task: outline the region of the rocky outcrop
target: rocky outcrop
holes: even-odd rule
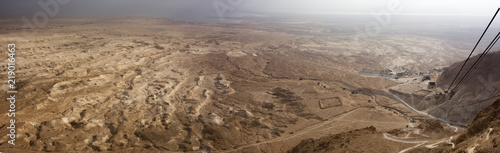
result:
[[[454,151],[461,152],[465,151],[486,152],[500,152],[500,99],[491,105],[483,110],[477,115],[473,121],[462,134],[457,137],[453,142],[456,143],[457,148],[454,148]]]
[[[493,103],[500,95],[500,62],[497,60],[500,59],[500,52],[491,52],[485,56],[472,72],[452,93],[444,94],[435,100],[422,101],[423,103],[427,103],[429,113],[437,117],[441,118],[464,125],[470,123],[479,112]],[[453,64],[438,77],[437,84],[440,88],[444,89],[448,88],[464,62],[464,61]],[[470,58],[464,69],[452,87],[453,89],[455,86],[465,73],[479,57],[479,55]],[[452,94],[450,99],[450,94]]]

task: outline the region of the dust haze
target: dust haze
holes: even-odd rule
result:
[[[463,0],[420,1],[406,0],[314,0],[310,1],[290,0],[143,0],[5,0],[0,2],[0,48],[5,49],[0,55],[3,75],[0,76],[0,109],[0,148],[0,152],[233,152],[444,152],[498,152],[498,118],[487,118],[498,113],[500,90],[500,54],[498,45],[487,48],[500,30],[500,21],[495,19],[468,60],[469,55],[499,6],[498,0],[475,1]],[[465,78],[457,84],[453,78]],[[480,54],[487,49],[492,50],[487,54]]]

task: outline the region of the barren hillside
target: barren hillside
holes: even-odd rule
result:
[[[0,129],[0,150],[7,151],[63,152],[80,151],[142,152],[149,151],[188,152],[212,151],[223,152],[286,152],[306,138],[316,139],[329,134],[334,134],[372,126],[382,133],[378,139],[386,134],[390,139],[414,134],[417,139],[424,138],[423,127],[418,127],[420,120],[431,119],[408,107],[398,98],[387,92],[387,88],[400,84],[392,79],[361,75],[358,71],[370,71],[377,72],[389,69],[401,70],[427,70],[460,57],[452,54],[441,53],[431,56],[417,48],[423,45],[430,47],[429,52],[443,52],[441,47],[434,48],[440,43],[436,39],[419,36],[399,35],[383,36],[371,44],[377,44],[405,37],[410,41],[407,49],[403,43],[388,43],[380,49],[370,44],[363,46],[352,42],[350,36],[332,36],[303,33],[297,34],[290,32],[302,25],[283,27],[261,23],[225,24],[191,24],[162,19],[127,18],[123,19],[83,19],[67,21],[56,19],[48,26],[39,30],[37,35],[26,37],[22,35],[23,29],[5,27],[0,29],[1,33],[0,47],[5,48],[7,43],[17,43],[17,101],[16,108],[16,146],[6,143],[10,138],[6,135],[9,131],[5,128]],[[1,113],[0,127],[9,126],[7,114]],[[408,145],[395,143],[393,150],[405,149]],[[443,61],[436,65],[428,65],[426,60]],[[1,82],[2,92],[7,90],[6,82]],[[444,131],[453,131],[452,127],[442,125]],[[0,103],[1,108],[8,108],[8,103]],[[414,41],[420,42],[418,46],[411,47]],[[0,97],[5,99],[7,95],[3,93]],[[6,59],[6,53],[0,56]]]
[[[493,103],[500,95],[499,89],[500,85],[500,62],[497,61],[500,59],[500,51],[488,53],[483,59],[466,79],[456,88],[451,99],[444,99],[436,101],[429,101],[430,107],[429,112],[437,117],[438,117],[466,124],[470,123],[479,112]],[[441,74],[437,81],[437,85],[443,89],[447,89],[455,76],[458,72],[464,61],[453,64]],[[463,71],[459,76],[457,80],[454,84],[456,84],[461,77],[465,75],[465,71],[469,69],[477,59],[480,56],[478,55],[471,58],[465,66]],[[453,89],[456,86],[452,86]],[[445,95],[449,97],[449,94]]]
[[[424,122],[419,122],[419,126],[410,126],[405,128],[393,130],[385,133],[379,132],[373,128],[361,129],[334,135],[326,136],[319,139],[308,139],[303,141],[288,152],[360,152],[364,151],[373,152],[393,152],[397,151],[404,152],[463,152],[499,152],[497,138],[499,134],[498,127],[500,102],[497,91],[499,81],[498,78],[500,52],[494,52],[487,55],[483,60],[465,81],[458,87],[454,96],[449,99],[445,99],[450,95],[443,92],[443,88],[447,88],[463,62],[459,62],[452,65],[437,78],[438,88],[434,89],[418,89],[419,85],[425,81],[416,80],[395,86],[389,91],[396,97],[400,97],[402,102],[407,102],[410,107],[415,107],[422,114],[427,114],[435,117],[439,120],[427,120]],[[457,128],[452,132],[445,130],[453,126],[447,123],[462,125],[468,125],[464,132],[457,133]],[[464,69],[467,70],[478,57],[478,55],[470,59],[471,63],[466,65]],[[393,150],[399,146],[399,147],[407,145],[405,149]],[[412,133],[407,131],[416,131],[424,131],[422,132]],[[408,146],[408,144],[417,144],[413,146]],[[484,79],[483,76],[487,76],[488,80]]]

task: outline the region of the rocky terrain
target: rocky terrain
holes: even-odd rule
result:
[[[461,134],[455,138],[453,142],[456,143],[456,148],[453,148],[453,151],[460,152],[466,151],[471,152],[500,152],[499,144],[500,145],[499,138],[500,140],[500,129],[499,125],[500,121],[500,99],[481,111],[475,118],[472,123],[468,125],[467,129]]]
[[[444,152],[458,152],[456,153],[466,152],[470,153],[475,152],[500,152],[499,148],[500,142],[498,142],[499,137],[500,105],[500,99],[481,111],[462,133],[447,138],[430,141],[411,141],[412,137],[407,135],[405,140],[398,143],[391,142],[383,137],[374,127],[365,128],[328,136],[317,139],[306,139],[289,151],[290,153],[303,152],[398,152],[396,151],[416,153],[425,152],[433,153]],[[439,135],[443,128],[438,121],[433,120],[421,123],[418,127],[426,129],[421,136],[434,136]],[[409,142],[421,143],[415,147],[410,147]],[[388,133],[395,134],[403,132],[401,130],[395,130]],[[407,149],[402,150],[405,146]]]
[[[440,74],[436,81],[437,88],[431,89],[423,89],[421,88],[428,85],[429,81],[423,81],[419,78],[410,82],[398,85],[392,88],[391,92],[403,99],[410,105],[421,111],[425,112],[454,124],[465,127],[470,123],[479,112],[491,104],[500,97],[498,90],[500,86],[500,64],[498,60],[500,57],[500,52],[496,51],[486,55],[483,59],[463,82],[452,92],[446,92],[454,78],[457,74],[464,61],[453,64]],[[469,60],[463,70],[450,90],[454,88],[480,55],[475,55]]]
[[[463,62],[459,62],[452,65],[438,77],[437,81],[439,87],[435,89],[422,89],[423,85],[427,84],[429,81],[414,80],[391,87],[388,91],[398,97],[410,107],[414,107],[417,112],[431,116],[434,120],[427,120],[419,122],[418,126],[414,124],[410,124],[406,128],[396,129],[382,134],[372,127],[363,129],[356,130],[328,136],[317,139],[308,139],[304,140],[298,145],[288,152],[394,152],[412,152],[416,153],[423,152],[499,152],[497,139],[499,134],[498,127],[500,104],[497,93],[498,81],[492,78],[486,81],[481,76],[496,76],[498,71],[497,67],[499,63],[495,60],[499,58],[500,52],[494,52],[487,55],[469,77],[480,79],[479,80],[469,79],[463,82],[463,86],[459,86],[457,91],[449,100],[450,93],[445,93],[443,88],[447,87],[446,84],[450,84],[454,76],[458,71]],[[449,124],[458,125],[467,125],[465,131],[458,133],[459,128]],[[394,149],[394,142],[386,142],[390,140],[401,143],[400,148]],[[479,56],[474,56],[470,61],[475,61]],[[473,64],[467,64],[464,69],[466,70]],[[413,146],[404,146],[404,144],[417,144]],[[386,147],[387,143],[392,145]],[[474,118],[470,121],[469,122],[469,118]]]
[[[105,151],[116,152],[198,152],[202,151],[225,152],[287,152],[299,144],[306,146],[308,141],[332,134],[338,136],[350,146],[334,146],[347,151],[367,146],[366,150],[388,148],[382,151],[398,151],[415,145],[402,140],[411,136],[411,142],[428,141],[428,125],[436,125],[443,134],[431,139],[447,137],[458,130],[439,122],[430,124],[432,119],[410,107],[388,89],[401,83],[386,78],[360,75],[358,71],[370,71],[377,72],[389,69],[395,71],[422,71],[443,66],[461,58],[444,47],[445,43],[429,37],[402,35],[382,35],[368,43],[352,43],[353,36],[337,36],[319,35],[313,32],[297,34],[294,30],[302,25],[284,26],[252,22],[236,24],[216,24],[186,23],[162,19],[134,18],[112,19],[53,19],[47,27],[39,29],[37,34],[27,37],[22,35],[23,30],[17,25],[1,26],[0,31],[0,48],[6,48],[7,43],[16,43],[17,49],[17,92],[16,117],[17,137],[15,147],[7,143],[8,116],[4,113],[0,116],[0,152]],[[388,143],[374,148],[359,143],[364,141],[360,136],[346,137],[348,131],[360,129],[349,133],[370,135],[374,145]],[[2,93],[7,91],[7,82],[1,82]],[[0,108],[8,108],[8,103],[1,102]],[[8,94],[0,94],[0,99],[6,99]],[[5,75],[1,75],[0,79],[7,80]],[[7,54],[1,54],[0,58],[6,58]],[[403,38],[408,41],[395,41]]]
[[[308,139],[304,140],[290,151],[290,153],[299,153],[326,152],[324,153],[331,152],[396,152],[412,145],[410,144],[400,143],[398,144],[394,143],[389,140],[387,140],[380,136],[382,134],[374,127],[366,127],[368,128],[359,129],[347,132],[337,134],[315,140],[316,139]]]
[[[500,150],[498,147],[500,144],[498,141],[499,137],[499,132],[500,106],[500,100],[496,100],[493,104],[480,111],[478,115],[474,119],[471,124],[468,125],[466,130],[459,134],[452,137],[448,140],[448,144],[439,142],[437,143],[434,148],[424,148],[426,147],[417,148],[411,151],[416,153],[421,152],[458,152],[456,153],[466,152],[470,153],[477,152],[499,152]]]
[[[463,82],[455,89],[451,98],[446,99],[436,105],[436,102],[429,110],[430,113],[443,118],[461,123],[469,124],[480,111],[492,104],[500,97],[499,86],[500,88],[500,64],[498,60],[500,57],[500,51],[489,52]],[[463,61],[452,65],[439,77],[436,83],[440,87],[444,89],[448,88],[452,82],[451,78],[457,74],[459,69],[463,64]],[[464,67],[464,71],[469,69],[479,56],[478,55],[471,58]],[[461,78],[466,72],[462,72],[458,78]],[[453,93],[449,93],[448,95]]]

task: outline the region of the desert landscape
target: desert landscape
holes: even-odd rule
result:
[[[236,24],[200,23],[189,23],[167,19],[145,18],[77,18],[73,19],[53,19],[47,27],[39,29],[37,34],[32,37],[25,37],[21,34],[24,30],[14,23],[7,24],[0,29],[0,48],[6,48],[9,43],[16,43],[16,78],[17,82],[16,125],[16,145],[9,145],[8,115],[3,113],[0,117],[0,152],[86,152],[90,151],[129,152],[301,152],[313,147],[311,142],[329,142],[334,144],[322,152],[340,152],[352,150],[370,152],[403,152],[424,146],[430,150],[439,145],[452,144],[451,137],[463,131],[467,124],[450,124],[440,119],[454,120],[441,116],[430,116],[425,106],[408,99],[408,94],[423,97],[432,94],[444,94],[442,87],[428,90],[428,80],[421,79],[429,75],[433,82],[446,67],[465,58],[467,50],[454,47],[446,41],[430,37],[408,34],[381,34],[375,39],[355,41],[355,35],[343,34],[323,35],[314,27],[288,23],[284,25],[270,22],[246,21]],[[462,122],[469,123],[480,110],[475,110]],[[2,92],[8,92],[7,82],[2,82]],[[1,108],[9,108],[8,103],[1,103]],[[8,95],[2,94],[0,98],[5,99]],[[336,139],[328,139],[329,134]]]

